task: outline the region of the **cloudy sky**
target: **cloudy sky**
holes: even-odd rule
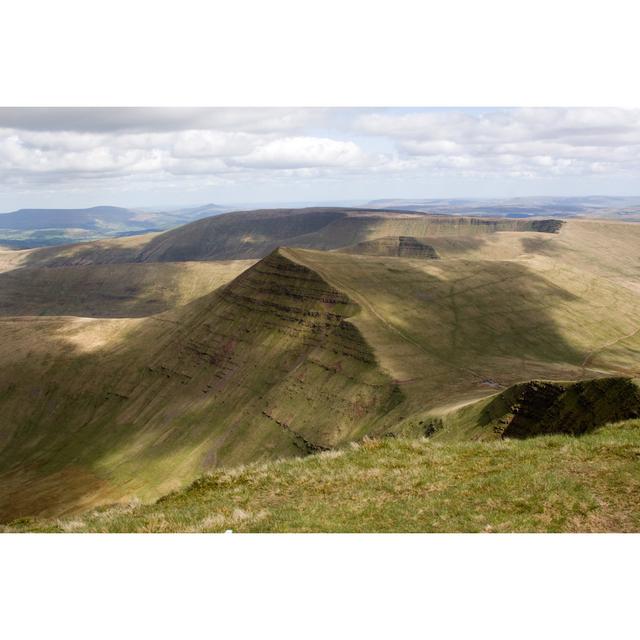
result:
[[[376,198],[499,197],[542,195],[640,195],[640,110],[567,108],[531,109],[423,109],[179,108],[0,108],[0,211],[30,207],[74,207],[110,204],[129,206],[163,206],[208,203],[363,200]]]

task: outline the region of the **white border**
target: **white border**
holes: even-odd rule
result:
[[[638,5],[628,0],[536,0],[453,0],[441,1],[411,0],[325,0],[319,4],[294,0],[182,0],[178,3],[159,0],[113,0],[106,2],[79,0],[4,0],[0,15],[1,103],[6,105],[85,106],[157,105],[264,106],[639,106],[637,74],[638,40]]]
[[[7,106],[35,105],[116,106],[122,105],[453,106],[640,106],[637,72],[639,22],[635,3],[623,1],[498,1],[396,2],[328,0],[318,4],[291,0],[212,2],[145,0],[78,1],[5,0],[0,11],[0,103]],[[189,536],[28,536],[0,536],[0,595],[3,637],[12,638],[253,638],[399,638],[432,636],[436,638],[625,638],[637,635],[635,584],[639,569],[638,536]]]
[[[436,639],[483,638],[499,639],[582,638],[628,638],[637,632],[637,590],[632,587],[640,569],[637,537],[629,535],[323,535],[69,535],[17,535],[0,538],[2,625],[7,638],[308,638],[423,638],[431,632]]]

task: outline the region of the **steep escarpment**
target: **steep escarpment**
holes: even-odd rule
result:
[[[609,422],[613,422],[640,417],[640,389],[632,380],[625,378],[605,378],[578,382],[567,386],[530,383],[519,390],[516,400],[511,406],[512,417],[502,432],[502,437],[511,437],[520,438],[553,433],[567,433],[573,435],[581,435]]]
[[[452,235],[471,236],[501,232],[527,232],[556,233],[562,228],[564,221],[550,219],[539,220],[501,218],[497,219],[477,217],[417,214],[385,218],[390,221],[389,228],[393,225],[403,226],[406,234],[421,237],[432,235]]]
[[[255,425],[256,416],[261,415],[271,427],[278,426],[286,435],[294,435],[294,446],[305,440],[310,449],[331,447],[365,430],[399,400],[399,393],[391,379],[378,368],[372,349],[348,318],[358,312],[358,307],[342,292],[330,285],[314,271],[292,259],[286,250],[276,250],[221,291],[212,309],[200,315],[203,321],[190,329],[187,349],[196,360],[196,366],[185,358],[180,369],[198,376],[197,360],[217,363],[220,382],[213,385],[211,392],[224,395],[225,403],[241,389],[245,397],[241,422]],[[246,445],[246,440],[230,447],[233,451]]]
[[[396,383],[378,365],[372,349],[349,319],[359,307],[310,268],[296,262],[284,251],[275,251],[223,288],[176,311],[134,323],[117,339],[89,353],[52,346],[41,343],[42,355],[28,349],[0,371],[0,411],[4,417],[0,430],[0,518],[39,512],[55,513],[130,495],[152,498],[186,482],[208,469],[264,459],[310,454],[363,435],[403,400]],[[106,330],[114,321],[92,321],[72,340],[82,346],[88,331]],[[34,503],[33,495],[47,495],[46,500]],[[73,492],[66,484],[65,477],[73,478]]]
[[[421,239],[409,236],[394,236],[390,237],[385,237],[359,243],[355,245],[340,250],[341,252],[354,254],[409,258],[424,259],[437,259],[440,257],[434,247]]]
[[[279,246],[326,250],[336,249],[381,238],[404,236],[420,238],[431,236],[454,237],[482,237],[499,232],[530,232],[557,233],[564,222],[555,220],[494,219],[426,214],[422,213],[340,208],[307,208],[303,209],[281,209],[235,212],[202,219],[162,233],[123,239],[93,242],[68,246],[35,250],[28,255],[26,266],[64,266],[144,262],[168,262],[262,258]]]
[[[555,434],[581,435],[591,431],[604,424],[640,417],[640,388],[637,381],[621,377],[611,377],[568,383],[535,380],[514,385],[489,400],[477,402],[477,409],[472,406],[464,409],[452,421],[451,430],[455,432],[455,423],[475,421],[475,436],[510,438],[525,438],[542,435]],[[439,428],[447,428],[442,423]]]

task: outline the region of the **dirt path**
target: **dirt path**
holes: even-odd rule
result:
[[[581,365],[583,368],[587,368],[588,363],[592,359],[594,355],[618,343],[628,339],[632,338],[637,335],[640,331],[640,326],[633,331],[625,335],[608,342],[603,345],[588,352],[585,357]]]
[[[410,343],[419,349],[431,358],[445,362],[454,369],[468,373],[482,381],[485,377],[478,372],[467,367],[455,365],[445,358],[433,353],[427,349],[420,343],[389,322],[382,316],[362,293],[356,291],[334,276],[329,276],[315,263],[312,268],[317,271],[325,281],[332,284],[347,293],[352,299],[360,304],[390,331],[396,334],[403,340]]]

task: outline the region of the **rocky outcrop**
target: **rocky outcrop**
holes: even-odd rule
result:
[[[481,419],[503,438],[525,438],[540,435],[559,433],[580,435],[607,423],[640,417],[640,389],[637,383],[628,378],[611,377],[570,383],[532,381],[515,385],[494,398],[484,410]]]
[[[531,228],[530,230],[533,231],[545,233],[559,233],[560,230],[565,223],[565,222],[561,220],[551,219],[545,219],[543,220],[537,220],[527,221]]]

